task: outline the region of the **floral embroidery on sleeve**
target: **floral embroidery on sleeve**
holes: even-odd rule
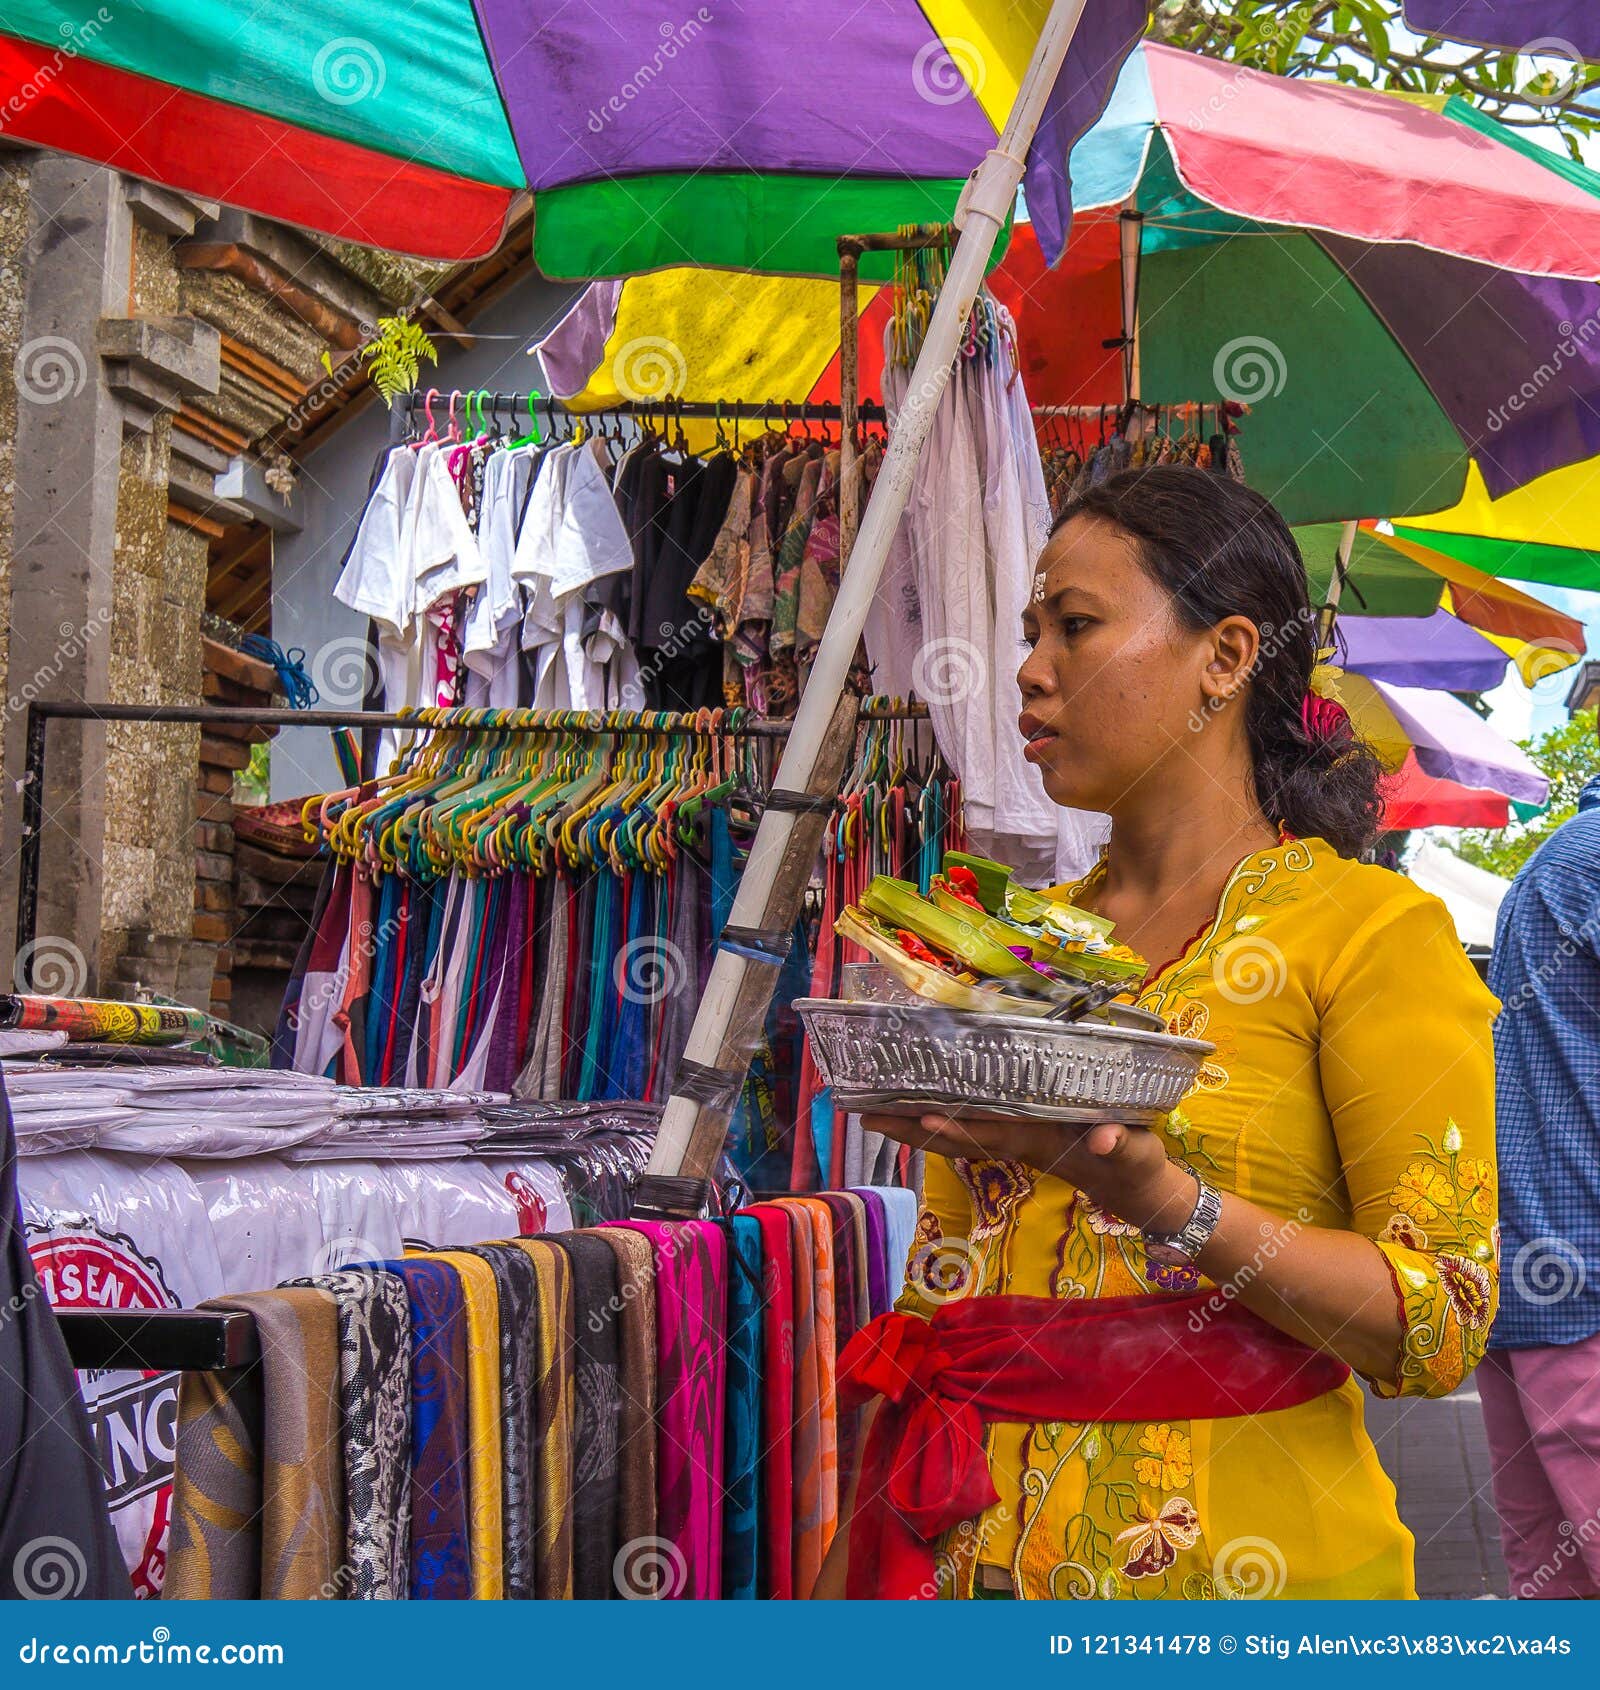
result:
[[[1462,1154],[1462,1133],[1452,1119],[1437,1142],[1423,1137],[1423,1151],[1406,1162],[1388,1195],[1393,1212],[1375,1242],[1388,1261],[1400,1305],[1403,1332],[1397,1380],[1372,1382],[1377,1395],[1443,1395],[1456,1388],[1482,1357],[1497,1303],[1498,1239],[1495,1166],[1489,1158]]]

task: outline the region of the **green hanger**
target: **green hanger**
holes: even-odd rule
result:
[[[517,448],[529,445],[542,445],[542,438],[535,410],[535,404],[542,395],[538,389],[530,387],[527,404],[531,430],[526,434],[509,442],[509,448]]]

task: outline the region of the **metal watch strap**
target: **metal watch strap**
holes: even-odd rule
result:
[[[1177,1232],[1169,1234],[1146,1229],[1143,1234],[1147,1246],[1176,1252],[1192,1262],[1212,1237],[1221,1216],[1221,1194],[1196,1173],[1198,1191],[1195,1206],[1187,1221]]]

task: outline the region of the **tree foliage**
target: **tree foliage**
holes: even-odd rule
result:
[[[1459,94],[1508,126],[1553,131],[1577,159],[1580,140],[1600,127],[1600,110],[1584,104],[1600,83],[1600,67],[1563,56],[1558,42],[1534,56],[1409,35],[1404,29],[1400,0],[1157,0],[1150,33],[1157,39],[1283,76],[1332,78],[1348,85],[1425,94]]]
[[[1600,748],[1595,711],[1575,713],[1567,722],[1550,730],[1538,738],[1520,743],[1536,765],[1550,778],[1551,788],[1548,810],[1528,823],[1502,830],[1463,830],[1455,845],[1462,859],[1508,878],[1514,876],[1543,841],[1576,812],[1578,798],[1586,783],[1600,773]]]

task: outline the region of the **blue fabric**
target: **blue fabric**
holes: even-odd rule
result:
[[[384,1271],[398,1275],[406,1285],[412,1324],[412,1401],[411,1452],[410,1595],[412,1599],[469,1599],[471,1592],[467,1403],[467,1328],[464,1297],[458,1275],[447,1263],[407,1258],[382,1264]]]
[[[1497,1136],[1502,1236],[1500,1309],[1490,1337],[1490,1347],[1509,1348],[1576,1343],[1600,1331],[1600,782],[1599,775],[1584,788],[1577,813],[1536,851],[1501,904],[1488,982],[1503,1004],[1495,1024]]]
[[[383,1084],[382,1061],[385,1045],[396,1008],[394,990],[395,947],[399,941],[400,911],[409,882],[396,875],[384,875],[379,882],[375,927],[372,940],[374,951],[368,1009],[365,1024],[365,1047],[363,1055],[363,1074],[368,1084]]]
[[[617,931],[620,908],[620,881],[608,868],[597,872],[592,924],[592,941],[588,961],[590,989],[578,1098],[585,1101],[614,1096],[608,1064],[611,1034],[616,1025],[616,1006],[620,999],[615,970],[622,944]]]
[[[600,1096],[610,1099],[643,1099],[649,1071],[651,1004],[660,993],[676,989],[680,982],[652,922],[658,897],[649,877],[634,873],[626,885],[628,911],[626,941],[611,983],[620,988]],[[624,884],[617,881],[619,898]]]
[[[763,1263],[760,1222],[753,1216],[735,1215],[728,1224],[731,1244],[725,1406],[724,1494],[722,1561],[723,1598],[754,1600],[757,1596],[757,1569],[760,1541],[761,1452],[764,1446],[761,1421],[762,1389],[761,1371]]]

